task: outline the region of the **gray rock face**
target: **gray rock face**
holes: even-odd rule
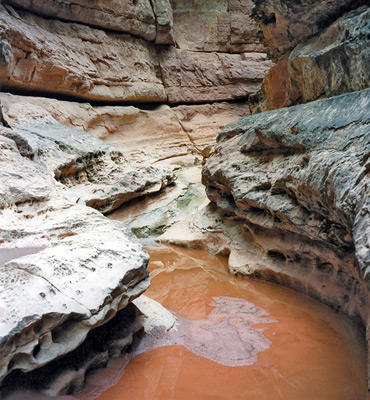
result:
[[[360,8],[342,17],[316,36],[298,44],[290,54],[284,55],[270,71],[263,83],[262,88],[264,95],[264,100],[260,107],[261,111],[283,107],[315,100],[324,97],[329,97],[348,92],[364,89],[370,86],[370,74],[368,66],[370,62],[370,41],[369,37],[370,27],[370,11],[366,8]]]
[[[173,12],[170,0],[153,0],[153,8],[156,18],[156,33],[155,42],[158,44],[175,45],[175,40],[173,34]]]
[[[342,310],[351,316],[360,319],[368,328],[370,321],[370,298],[369,293],[370,251],[369,165],[370,143],[370,89],[369,89],[307,104],[242,118],[238,122],[229,125],[220,133],[215,151],[208,160],[203,170],[203,179],[209,199],[216,205],[226,220],[233,221],[244,233],[245,247],[262,255],[262,260],[255,262],[255,257],[240,259],[233,272],[271,279],[298,289],[312,295]]]
[[[57,123],[53,118],[29,109],[17,118],[7,113],[7,107],[2,107],[3,123],[9,126],[0,128],[0,253],[2,261],[0,268],[0,280],[2,287],[0,297],[0,353],[0,381],[14,370],[25,372],[38,368],[71,351],[83,342],[90,330],[107,322],[120,310],[147,288],[149,281],[147,268],[148,254],[121,223],[108,220],[99,212],[84,204],[88,204],[103,211],[108,211],[131,198],[159,190],[173,179],[172,171],[167,168],[158,168],[142,165],[129,165],[118,151],[81,130],[76,130]]]
[[[253,0],[255,5],[253,9],[253,16],[259,21],[266,45],[269,49],[276,57],[284,54],[291,50],[299,43],[318,33],[327,27],[346,12],[367,4],[367,0],[356,0],[352,1],[342,0],[333,1],[327,0],[302,0],[298,1],[292,0]]]

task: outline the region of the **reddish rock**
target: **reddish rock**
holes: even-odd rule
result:
[[[163,80],[168,97],[169,103],[183,103],[206,102],[244,98],[259,89],[263,78],[272,64],[263,53],[246,53],[238,54],[193,52],[174,48],[169,48],[161,50],[160,59]]]
[[[88,100],[157,102],[166,100],[166,95],[161,80],[158,59],[154,46],[145,41],[131,36],[108,33],[82,25],[61,22],[56,20],[47,20],[25,12],[16,12],[12,9],[0,5],[1,50],[0,83],[6,89],[17,89],[67,95]]]
[[[184,1],[174,0],[173,4],[174,22],[174,32],[175,40],[182,49],[197,51],[241,52],[256,51],[264,51],[264,47],[257,35],[258,28],[256,23],[249,15],[251,12],[253,4],[252,0],[230,0],[199,2],[196,4],[189,0]]]
[[[79,22],[88,25],[121,32],[125,32],[142,37],[148,40],[154,40],[156,33],[155,17],[150,0],[111,0],[107,1],[103,0],[53,0],[49,1],[39,0],[3,0],[1,4],[7,4],[27,10],[36,14],[56,19],[74,22]]]

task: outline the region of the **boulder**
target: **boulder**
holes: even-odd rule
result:
[[[82,25],[41,18],[24,11],[16,11],[10,7],[0,5],[0,38],[1,42],[0,61],[0,85],[6,90],[18,90],[56,95],[64,95],[84,100],[147,102],[163,102],[167,97],[161,80],[158,57],[154,46],[144,40],[127,35],[111,33]]]

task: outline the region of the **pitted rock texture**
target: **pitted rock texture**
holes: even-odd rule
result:
[[[29,101],[26,97],[22,103],[22,97],[4,94],[0,96],[2,115],[5,123],[16,131],[16,142],[25,143],[30,147],[33,157],[39,161],[45,163],[50,175],[63,184],[64,193],[73,201],[90,206],[104,213],[111,211],[128,201],[134,198],[159,191],[164,187],[173,182],[175,178],[172,169],[168,167],[156,167],[143,164],[128,163],[122,154],[111,146],[81,130],[70,128],[57,122],[46,109],[39,104],[37,100]],[[21,163],[17,168],[21,171],[25,168]],[[8,132],[8,137],[13,138],[12,134]],[[50,105],[47,98],[46,105]]]
[[[253,0],[211,0],[194,2],[190,0],[173,0],[174,27],[174,35],[176,42],[181,49],[193,51],[242,53],[243,52],[264,52],[264,46],[257,34],[258,30],[257,24],[250,16],[253,5]]]
[[[0,6],[1,47],[0,84],[3,88],[33,91],[72,96],[87,100],[162,102],[167,98],[161,79],[158,59],[154,46],[144,40],[127,35],[109,33],[82,25],[44,19],[24,11],[17,11],[8,7]]]
[[[56,18],[67,21],[79,22],[84,24],[98,27],[109,30],[130,33],[148,40],[154,40],[156,35],[155,17],[150,0],[143,0],[139,1],[131,0],[112,0],[108,1],[100,0],[95,0],[91,1],[87,0],[54,0],[46,2],[42,0],[3,0],[2,4],[9,4],[15,7],[19,7],[37,14],[52,18]]]
[[[262,88],[264,95],[264,101],[260,107],[261,111],[279,108],[299,103],[304,103],[320,98],[333,96],[348,92],[364,89],[370,86],[370,72],[368,66],[370,62],[370,41],[369,37],[370,27],[370,12],[368,8],[361,8],[344,16],[335,22],[320,34],[297,45],[292,52],[281,57],[276,65],[270,70],[263,83]]]
[[[209,199],[218,207],[219,212],[229,223],[238,227],[240,240],[245,242],[244,255],[240,252],[234,256],[232,272],[270,279],[297,288],[326,302],[369,325],[370,217],[369,199],[370,109],[370,89],[368,89],[277,111],[271,111],[243,118],[227,127],[220,133],[215,151],[208,160],[203,170],[203,179]],[[262,254],[262,258],[253,257],[253,254]]]
[[[90,330],[105,323],[148,287],[147,253],[123,224],[109,220],[93,207],[105,212],[110,210],[128,199],[157,191],[174,179],[170,168],[128,164],[120,152],[83,131],[70,128],[59,123],[39,107],[29,105],[22,114],[12,115],[10,105],[12,97],[7,96],[7,107],[2,107],[2,121],[8,126],[0,128],[0,252],[5,249],[5,256],[0,269],[2,286],[0,302],[1,313],[0,330],[1,345],[0,380],[15,370],[26,372],[40,367],[73,350],[83,342]]]
[[[272,64],[266,57],[265,53],[245,53],[239,54],[217,53],[204,53],[178,49],[171,47],[160,50],[160,61],[163,81],[168,97],[168,103],[184,103],[207,102],[245,98],[259,89],[263,78]]]
[[[120,363],[127,366],[132,356],[133,351],[143,331],[143,317],[138,309],[131,303],[119,312],[109,321],[103,325],[96,328],[88,334],[85,341],[76,349],[70,353],[63,356],[34,371],[25,374],[18,370],[9,376],[3,383],[0,393],[7,397],[22,399],[33,397],[27,389],[31,389],[38,398],[43,397],[40,392],[50,396],[63,396],[78,392],[83,388],[92,371],[104,367],[111,361],[118,358]]]

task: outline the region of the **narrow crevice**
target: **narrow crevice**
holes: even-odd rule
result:
[[[93,107],[114,106],[120,106],[124,107],[133,106],[139,109],[151,111],[163,105],[167,105],[172,108],[180,106],[195,106],[199,105],[223,103],[238,104],[247,104],[249,99],[250,95],[243,97],[232,99],[210,100],[187,102],[142,102],[133,100],[127,101],[115,101],[110,99],[104,100],[93,100],[83,99],[77,96],[60,94],[53,92],[53,93],[42,91],[37,91],[16,88],[2,84],[0,87],[0,93],[7,93],[19,96],[30,97],[39,97],[62,101],[75,102],[81,104],[89,104]]]

